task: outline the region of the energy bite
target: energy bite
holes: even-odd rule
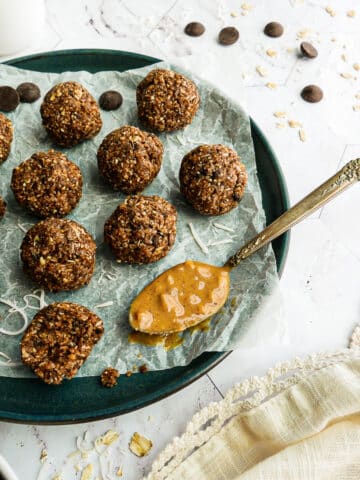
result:
[[[74,221],[66,219],[49,218],[39,222],[29,229],[24,238],[21,247],[21,255],[24,271],[36,282],[47,290],[54,292],[75,290],[89,283],[95,267],[95,259],[96,245],[92,237],[83,226]]]
[[[131,196],[126,198],[125,202],[119,205],[110,217],[106,222],[104,228],[104,241],[110,245],[118,263],[145,264],[155,262],[166,256],[174,244],[176,236],[176,227],[177,213],[175,208],[168,202],[164,199],[158,196]]]
[[[151,183],[158,173],[161,167],[163,152],[163,146],[161,142],[155,135],[142,131],[136,127],[128,126],[123,126],[107,135],[100,146],[97,155],[98,165],[100,173],[112,187],[115,190],[119,190],[127,194],[137,193],[142,191],[147,185]]]
[[[0,164],[4,162],[7,159],[10,152],[11,143],[13,138],[13,127],[12,123],[4,114],[0,113]]]
[[[100,130],[102,126],[102,122],[98,105],[96,101],[90,93],[80,83],[69,81],[55,85],[46,95],[40,109],[43,125],[55,142],[59,145],[65,147],[71,147],[83,141],[94,137]]]
[[[91,352],[93,348],[103,335],[104,329],[102,319],[83,306],[77,304],[65,302],[59,302],[50,305],[42,309],[36,314],[21,340],[21,355],[23,363],[31,368],[38,377],[48,384],[61,384],[64,378],[69,379],[74,377]]]
[[[171,131],[182,129],[186,126],[191,123],[200,105],[200,97],[196,85],[189,79],[183,75],[170,70],[160,69],[154,69],[148,73],[146,77],[138,84],[136,94],[139,119],[150,128],[156,131]]]
[[[68,160],[64,154],[50,149],[48,152],[39,152],[35,153],[28,159],[23,162],[13,170],[11,185],[14,195],[19,204],[25,207],[38,216],[43,218],[50,217],[63,217],[73,210],[81,198],[83,181],[81,172],[78,166]]]
[[[239,157],[235,151],[228,147],[223,145],[201,145],[190,152],[183,158],[180,170],[180,188],[181,192],[189,203],[202,214],[207,215],[220,215],[226,213],[237,206],[243,196],[247,181],[247,174],[245,166],[242,164]]]
[[[0,220],[4,217],[6,210],[6,205],[7,207],[6,203],[0,195]]]

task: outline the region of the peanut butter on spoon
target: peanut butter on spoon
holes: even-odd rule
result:
[[[224,305],[228,296],[230,286],[229,267],[218,267],[195,261],[188,261],[173,267],[163,273],[147,286],[133,302],[130,309],[130,324],[136,330],[147,333],[158,334],[180,332],[203,321]]]
[[[351,161],[332,177],[287,211],[252,239],[233,256],[228,261],[224,267],[219,267],[195,261],[189,260],[173,267],[163,273],[141,291],[130,306],[129,324],[136,330],[148,334],[160,334],[165,335],[181,331],[198,324],[219,311],[228,298],[230,286],[230,271],[246,258],[308,216],[355,182],[360,180],[360,158]]]

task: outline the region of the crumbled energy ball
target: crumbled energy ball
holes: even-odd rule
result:
[[[120,374],[118,370],[114,368],[110,367],[108,367],[102,372],[101,377],[101,382],[103,386],[109,388],[114,387],[117,383],[117,379],[119,378]]]
[[[70,379],[74,377],[79,369],[91,352],[95,344],[100,340],[104,330],[102,320],[88,309],[80,305],[66,302],[60,302],[49,305],[38,312],[24,334],[21,343],[21,354],[23,363],[31,368],[38,377],[48,384],[61,384],[64,378]]]

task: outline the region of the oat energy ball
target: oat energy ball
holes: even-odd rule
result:
[[[65,378],[70,379],[74,377],[91,352],[96,343],[100,340],[104,332],[103,323],[99,317],[83,306],[72,303],[62,302],[64,303],[54,303],[42,309],[36,314],[21,340],[21,354],[23,363],[31,368],[38,377],[48,384],[60,384]]]
[[[180,188],[182,193],[188,202],[203,215],[220,215],[226,213],[237,206],[243,195],[247,182],[247,175],[245,166],[242,164],[239,157],[235,151],[228,147],[223,145],[201,145],[190,152],[183,158],[180,170]]]
[[[4,217],[6,210],[6,203],[0,195],[0,220]]]
[[[97,155],[99,172],[113,188],[127,194],[137,193],[142,191],[147,185],[151,183],[158,173],[161,167],[163,151],[163,145],[157,137],[132,126],[123,126],[107,135],[100,146]]]
[[[4,114],[0,113],[0,164],[4,162],[7,158],[10,152],[11,143],[13,138],[13,128],[12,123]]]
[[[122,205],[121,203],[106,222],[104,229],[104,236],[105,242],[109,244],[116,258],[118,263],[143,264],[155,262],[167,255],[174,243],[176,235],[176,224],[177,216],[176,209],[168,202],[164,199],[158,196],[129,196]]]
[[[98,105],[96,101],[90,93],[78,82],[64,82],[54,86],[46,95],[40,109],[43,125],[55,142],[59,145],[65,147],[71,147],[83,141],[94,137],[100,130],[102,126],[102,122]]]
[[[24,271],[38,284],[48,290],[54,292],[77,289],[89,283],[94,270],[96,245],[91,235],[81,225],[74,221],[66,219],[48,218],[38,223],[29,229],[24,238],[21,247],[21,255]]]
[[[82,175],[79,167],[72,162],[68,160],[64,154],[50,149],[48,152],[37,152],[14,169],[12,175],[11,187],[18,203],[27,208],[36,215],[43,218],[50,217],[62,217],[68,214],[78,203],[82,194]]]
[[[147,126],[156,131],[171,131],[181,129],[191,123],[199,107],[200,101],[200,97],[196,85],[191,80],[180,74],[173,71],[162,69],[156,69],[149,72],[147,76],[140,82],[137,88],[137,102],[139,119]]]

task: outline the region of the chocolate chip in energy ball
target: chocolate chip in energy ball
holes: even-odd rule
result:
[[[303,56],[312,59],[317,57],[318,56],[318,52],[317,50],[311,43],[307,42],[302,42],[300,45],[300,49]]]
[[[18,92],[13,88],[9,86],[0,86],[0,110],[7,112],[11,112],[12,111],[18,106],[19,102],[20,101]]]
[[[199,22],[192,22],[188,24],[187,24],[184,30],[185,33],[190,36],[196,37],[200,36],[205,32],[205,28],[203,24]]]
[[[25,103],[32,103],[39,99],[41,95],[41,93],[39,87],[35,84],[31,82],[25,82],[18,85],[18,86],[16,90],[19,95],[20,102]]]
[[[109,90],[101,94],[100,98],[99,99],[99,104],[102,109],[106,111],[116,110],[117,109],[122,105],[123,99],[122,95],[117,91],[113,90]]]
[[[239,38],[239,31],[234,27],[225,27],[219,32],[218,39],[219,43],[226,46],[234,44]]]
[[[275,38],[279,37],[283,34],[284,30],[283,26],[278,22],[270,22],[265,26],[264,31],[265,35]]]
[[[304,87],[302,91],[301,92],[301,97],[306,101],[312,103],[316,103],[322,100],[323,96],[323,92],[321,88],[315,85],[307,85],[309,86]]]

